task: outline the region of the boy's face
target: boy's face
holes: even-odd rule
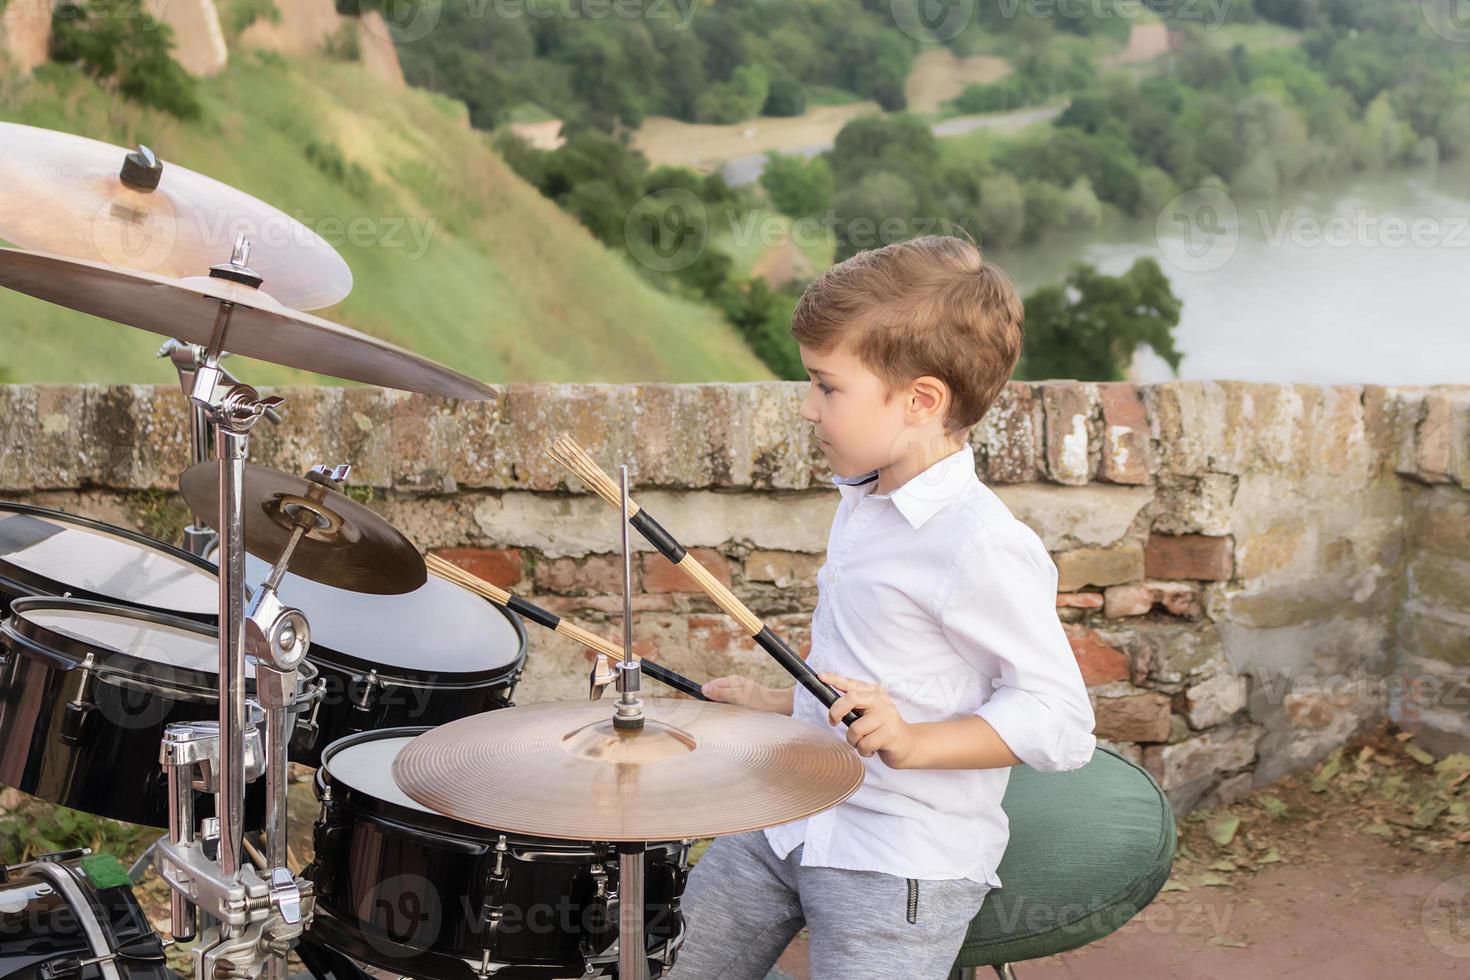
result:
[[[811,380],[800,410],[801,417],[813,424],[815,435],[833,473],[842,477],[851,477],[889,466],[896,461],[895,451],[901,447],[910,426],[901,389],[885,402],[883,381],[842,346],[824,354],[818,354],[805,345],[799,345],[800,354]]]

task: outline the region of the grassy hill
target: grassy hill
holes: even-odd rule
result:
[[[303,219],[335,244],[355,273],[355,289],[344,302],[317,314],[389,340],[488,381],[745,381],[773,377],[728,323],[710,308],[663,293],[643,279],[625,256],[608,251],[581,225],[522,181],[489,149],[485,134],[469,129],[463,105],[422,90],[394,88],[348,63],[236,50],[226,73],[201,83],[203,121],[185,122],[125,102],[70,68],[46,64],[33,79],[0,78],[0,118],[84,135],[125,146],[146,142],[162,157],[229,183]],[[173,380],[172,369],[152,356],[162,338],[0,291],[0,364],[11,382],[137,382]],[[275,366],[234,361],[236,373],[262,384],[323,380]]]

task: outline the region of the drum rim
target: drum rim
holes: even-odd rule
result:
[[[105,650],[109,662],[97,669],[98,679],[144,687],[176,697],[217,701],[219,688],[218,673],[149,660],[110,647],[98,640],[83,640],[36,622],[25,615],[31,611],[55,610],[104,614],[199,634],[218,644],[218,630],[214,625],[145,608],[89,599],[46,596],[24,596],[11,601],[12,615],[0,623],[0,647],[43,652],[81,662],[89,655]],[[319,678],[320,672],[316,665],[304,662],[300,667],[303,691]],[[247,697],[253,697],[254,677],[245,677],[244,684]],[[136,669],[136,665],[147,665],[145,669]]]
[[[217,612],[191,612],[112,597],[51,578],[16,565],[0,554],[0,582],[14,587],[14,591],[29,592],[60,598],[78,598],[155,611],[177,617],[188,618],[196,622],[217,619]],[[103,521],[50,508],[8,500],[0,500],[0,511],[11,511],[29,516],[49,519],[107,533],[189,564],[217,582],[217,572],[213,565],[181,548],[151,536]]]
[[[349,809],[354,815],[363,815],[401,825],[418,832],[442,833],[443,837],[493,846],[503,834],[508,844],[524,843],[541,849],[552,849],[558,846],[569,851],[592,850],[598,845],[607,845],[610,854],[615,857],[617,842],[545,837],[472,825],[428,809],[412,809],[374,795],[370,792],[335,778],[328,772],[331,759],[343,750],[361,744],[390,738],[418,736],[437,726],[399,726],[352,733],[331,741],[321,750],[321,761],[314,775],[314,787],[318,800],[326,800],[325,788],[331,786],[330,807]],[[679,850],[684,841],[648,841],[649,850]]]
[[[505,666],[468,671],[417,671],[397,665],[389,665],[360,657],[332,646],[314,644],[308,651],[307,657],[343,672],[359,675],[375,672],[382,683],[398,686],[434,690],[472,689],[495,686],[511,679],[523,670],[528,656],[529,635],[521,618],[512,611],[480,597],[475,596],[507,620],[516,634],[517,648],[515,657]],[[431,628],[426,630],[426,642],[431,641]],[[303,609],[309,624],[311,611]],[[451,582],[451,586],[463,588]]]

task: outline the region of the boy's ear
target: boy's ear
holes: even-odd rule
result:
[[[916,415],[924,417],[933,416],[942,417],[947,409],[950,396],[948,386],[937,377],[925,375],[915,379],[910,386],[907,409]]]

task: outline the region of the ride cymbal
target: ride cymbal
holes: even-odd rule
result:
[[[237,236],[244,233],[253,243],[251,267],[263,277],[266,290],[288,308],[307,310],[330,306],[348,296],[353,284],[351,269],[331,245],[295,218],[243,192],[174,163],[80,136],[11,123],[0,123],[0,238],[18,246],[176,278],[206,274],[211,266],[229,261]]]
[[[613,726],[614,707],[607,702],[565,701],[515,706],[457,720],[418,735],[398,756],[391,771],[401,790],[424,806],[469,824],[512,832],[575,840],[640,841],[676,840],[739,833],[793,821],[835,806],[856,791],[864,779],[864,766],[849,744],[797,718],[719,702],[643,697],[644,728],[624,731]]]
[[[350,498],[316,481],[245,463],[242,495],[245,551],[269,563],[277,561],[293,533],[298,517],[310,525],[288,563],[290,573],[323,584],[360,593],[390,595],[411,592],[427,582],[426,564],[414,544],[380,516]],[[219,469],[215,462],[201,462],[182,472],[179,486],[190,508],[219,533]]]
[[[0,248],[0,285],[55,304],[201,346],[208,346],[222,302],[235,303],[223,349],[235,354],[344,379],[450,398],[493,400],[497,393],[489,386],[397,346],[315,316],[286,308],[268,293],[231,280],[206,276],[178,279],[45,253]]]

